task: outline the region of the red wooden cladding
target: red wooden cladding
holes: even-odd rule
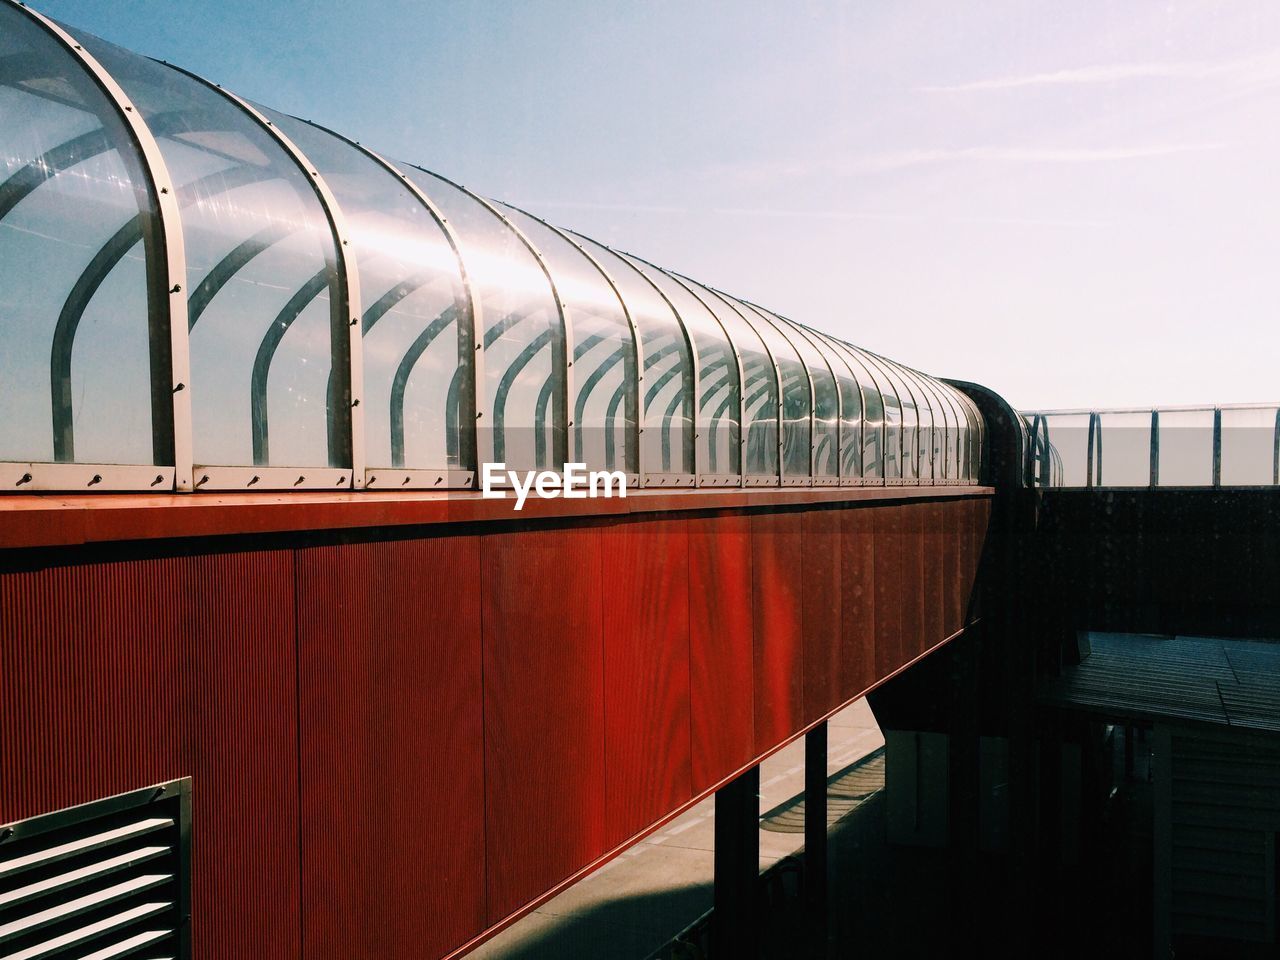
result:
[[[926,633],[925,608],[925,579],[926,561],[923,548],[923,505],[908,504],[900,507],[902,565],[901,570],[900,599],[903,616],[898,648],[897,667],[905,665],[943,637],[932,638]]]
[[[874,512],[874,569],[873,574],[875,625],[876,677],[888,676],[901,664],[903,612],[908,587],[903,578],[903,528],[902,507],[895,506]]]
[[[960,564],[960,539],[963,533],[961,520],[955,504],[943,503],[940,522],[943,532],[940,555],[933,558],[935,562],[939,562],[944,576],[945,617],[944,629],[948,637],[960,628],[968,595],[967,590],[963,588]]]
[[[755,743],[757,753],[762,753],[784,741],[804,724],[803,621],[802,611],[804,570],[802,515],[798,513],[762,513],[751,516],[752,566],[752,598],[754,637]]]
[[[844,679],[844,651],[842,641],[842,514],[846,511],[814,510],[801,513],[803,539],[802,616],[805,722],[810,723],[832,711],[846,699]]]
[[[609,568],[602,580],[604,639],[605,768],[605,810],[609,847],[625,841],[692,797],[690,710],[689,581],[689,539],[684,523],[678,520],[615,523],[602,530],[602,554]]]
[[[688,519],[690,591],[690,697],[693,788],[696,793],[708,789],[748,763],[754,755],[754,679],[751,522],[746,515],[722,514]]]
[[[485,766],[486,770],[486,855],[489,921],[495,923],[606,851],[602,616],[600,588],[603,562],[599,527],[593,525],[485,534],[482,539]]]
[[[474,537],[377,543],[369,574],[379,596],[364,634],[372,656],[373,706],[371,777],[374,787],[371,845],[378,863],[371,877],[368,939],[373,957],[438,956],[459,945],[485,924],[484,853],[484,754],[482,658],[476,639],[480,632],[480,544]],[[422,891],[432,890],[431,910],[423,910]]]
[[[297,956],[299,951],[297,745],[292,551],[265,551],[115,562],[0,574],[0,823],[183,776],[193,777],[193,817],[200,825],[199,842],[193,845],[194,957],[219,958],[253,955]]]
[[[870,687],[877,678],[877,642],[875,604],[876,597],[875,578],[876,517],[874,511],[858,508],[840,510],[841,526],[841,642],[843,673],[842,699],[849,700]]]
[[[478,541],[473,537],[321,546],[298,551],[301,750],[302,853],[305,953],[307,957],[393,956],[413,950],[440,956],[485,925],[484,854],[484,790]],[[435,890],[430,911],[421,910],[422,890]]]
[[[922,522],[922,540],[924,621],[923,640],[926,648],[952,632],[946,629],[945,616],[945,570],[942,547],[944,514],[941,503],[931,502],[920,505],[919,510]]]
[[[440,956],[463,944],[955,632],[969,606],[990,509],[984,498],[806,505],[804,510],[662,514],[430,532],[416,538],[106,562],[0,573],[0,823],[189,773],[194,779],[194,942],[198,959]]]
[[[188,738],[193,746],[192,780],[193,821],[198,825],[193,844],[193,943],[196,960],[251,956],[291,957],[299,955],[299,820],[296,629],[293,596],[295,570],[292,550],[216,554],[190,559],[192,615],[187,634],[193,651],[193,724]]]

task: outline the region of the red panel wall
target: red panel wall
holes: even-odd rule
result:
[[[805,723],[814,722],[836,708],[846,699],[844,677],[844,650],[842,640],[842,514],[850,511],[830,510],[815,510],[801,513],[803,541],[802,611]]]
[[[945,625],[945,570],[942,559],[943,526],[945,515],[940,502],[921,504],[923,578],[924,624],[923,641],[929,645],[950,634]]]
[[[683,522],[676,519],[623,522],[602,529],[602,554],[608,566],[603,585],[606,822],[609,847],[623,842],[692,797],[690,709],[689,583],[689,539]]]
[[[492,533],[482,537],[483,626],[488,916],[495,923],[606,850],[601,582],[603,560],[599,527],[592,525]]]
[[[690,591],[690,694],[693,788],[697,793],[707,789],[749,762],[754,755],[754,671],[752,594],[752,563],[750,518],[742,515],[722,514],[688,519]]]
[[[883,677],[893,672],[902,662],[905,594],[912,588],[904,579],[904,530],[903,507],[894,505],[874,510],[873,515],[875,545],[874,549],[875,629],[876,678]]]
[[[855,507],[840,511],[841,525],[841,639],[843,670],[843,699],[848,700],[870,687],[877,678],[877,655],[875,563],[877,521],[873,510]]]
[[[193,763],[181,772],[193,774],[193,821],[199,825],[193,840],[193,940],[195,957],[210,960],[257,955],[289,958],[299,955],[299,825],[294,570],[292,550],[214,554],[185,561],[191,570],[192,617],[186,633],[194,653],[192,729]]]
[[[802,513],[763,513],[751,515],[752,559],[752,607],[754,612],[755,736],[756,752],[762,753],[777,745],[804,725],[803,620],[802,612],[804,569]]]
[[[956,631],[971,594],[990,506],[977,498],[747,513],[683,514],[436,531],[420,538],[103,562],[0,573],[0,823],[189,773],[194,777],[195,955],[210,960],[260,955],[285,958],[438,957],[463,944]]]
[[[298,552],[299,646],[304,943],[306,957],[395,956],[418,950],[429,956],[442,955],[485,926],[484,853],[484,785],[480,636],[479,545],[476,538],[449,537],[307,548]],[[434,890],[430,911],[421,910],[422,890]]]
[[[925,504],[908,503],[899,508],[900,512],[902,580],[898,588],[900,602],[903,615],[896,666],[901,667],[915,658],[925,649],[943,638],[929,638],[925,631],[925,575],[926,565],[923,544],[923,525]]]
[[[202,959],[264,954],[298,956],[298,830],[293,574],[290,550],[125,561],[0,574],[0,822],[42,813],[180,776],[193,777],[193,816],[201,826],[192,852],[194,956]]]

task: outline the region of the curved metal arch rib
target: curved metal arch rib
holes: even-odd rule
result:
[[[251,383],[251,409],[259,401],[265,418],[265,392],[271,364],[285,330],[331,280],[336,280],[336,288],[330,300],[330,367],[345,373],[340,384],[331,377],[327,391],[329,465],[352,469],[351,487],[364,487],[364,462],[363,417],[360,406],[363,390],[360,320],[362,311],[358,272],[353,254],[349,249],[344,215],[333,193],[301,149],[247,100],[188,70],[170,64],[172,68],[225,98],[261,129],[282,149],[308,182],[325,215],[333,242],[333,261],[298,290],[265,333],[257,351]],[[251,412],[256,465],[259,452],[257,413]],[[265,420],[262,425],[262,451],[267,449]],[[322,272],[326,280],[317,288]],[[304,303],[298,300],[310,291]]]
[[[534,258],[548,282],[559,320],[559,330],[551,332],[556,341],[552,356],[552,371],[553,389],[558,390],[557,407],[561,414],[561,423],[553,425],[553,457],[563,464],[568,458],[568,430],[571,425],[572,368],[569,345],[572,341],[571,322],[552,273],[539,249],[520,228],[501,212],[493,202],[477,194],[461,184],[414,164],[417,169],[450,185],[479,204],[508,229]],[[499,453],[500,448],[505,449],[505,439],[500,436],[500,430],[505,429],[505,413],[500,419],[497,390],[495,393],[492,458],[501,461],[504,454]],[[486,348],[491,341],[486,330],[485,340]],[[505,406],[505,392],[502,400]]]
[[[476,411],[480,410],[483,356],[477,346],[483,326],[483,309],[468,272],[459,239],[442,212],[424,191],[389,160],[345,135],[310,121],[304,121],[338,138],[373,161],[401,184],[424,208],[445,236],[457,264],[465,302],[461,302],[455,297],[459,325],[458,364],[455,375],[464,371],[470,376],[465,403],[459,403],[463,395],[450,384],[452,401],[446,400],[446,458],[457,461],[464,469],[479,469],[479,440],[476,425]],[[372,306],[362,319],[361,336],[394,304],[389,304],[380,312],[371,314]],[[393,400],[391,414],[393,439],[395,434],[396,405]],[[399,408],[401,432],[403,428],[403,404]],[[390,291],[374,305],[379,307]],[[412,372],[411,367],[405,374],[406,383]],[[468,425],[464,432],[459,428],[462,422]],[[414,362],[425,352],[425,348],[416,355]],[[416,348],[416,340],[405,357]]]
[[[845,475],[844,454],[844,426],[845,416],[843,392],[840,388],[839,379],[827,351],[822,349],[814,338],[799,324],[779,314],[774,313],[778,320],[786,325],[798,336],[804,339],[821,358],[831,377],[836,399],[835,463],[837,480],[844,479]],[[819,461],[820,445],[815,445],[813,470],[816,478],[817,465]],[[817,428],[816,391],[812,409],[813,427]],[[830,435],[823,437],[822,444],[831,445]],[[850,376],[856,387],[857,383],[850,370]]]
[[[686,453],[692,469],[694,487],[699,484],[702,472],[697,443],[697,427],[699,411],[696,405],[698,391],[702,373],[700,352],[684,318],[674,303],[662,288],[637,263],[656,269],[654,265],[635,256],[607,246],[609,251],[635,273],[651,288],[671,311],[681,332],[690,363],[690,375],[684,408],[684,413],[692,429],[684,431]],[[670,469],[670,449],[659,444],[664,472]],[[663,420],[664,435],[669,443],[670,431]],[[647,420],[647,401],[645,415]]]
[[[624,455],[624,469],[629,473],[641,474],[638,433],[642,415],[640,397],[643,366],[641,359],[641,343],[636,324],[625,299],[612,276],[590,252],[568,232],[512,204],[505,205],[540,223],[578,251],[607,284],[619,303],[631,338],[631,364],[624,363],[623,384],[630,383],[632,388],[627,395],[626,419],[635,425],[635,429],[627,432]],[[595,377],[578,390],[573,400],[571,423],[575,434],[575,452],[582,451],[583,412],[589,395],[599,381],[599,377]],[[606,469],[612,469],[612,452],[606,448]],[[606,437],[612,437],[612,424],[606,424]],[[575,346],[574,361],[582,355]],[[629,366],[632,375],[628,379],[626,369]]]
[[[688,292],[707,312],[721,332],[736,361],[739,389],[738,393],[739,405],[739,465],[740,483],[746,484],[746,462],[742,455],[747,442],[746,407],[745,401],[746,377],[742,362],[740,349],[718,315],[690,286],[681,276],[635,256],[635,259],[662,274]],[[694,385],[700,388],[704,370],[700,368]],[[722,415],[727,406],[723,406],[713,418],[713,422]],[[708,460],[712,457],[709,447]],[[714,368],[713,363],[705,369]],[[712,439],[709,430],[708,442]],[[697,412],[701,415],[701,407]]]
[[[185,297],[180,295],[186,275],[185,249],[176,198],[170,188],[172,181],[154,136],[128,96],[106,69],[58,24],[26,6],[10,2],[12,9],[27,17],[63,48],[114,108],[116,117],[130,138],[139,163],[138,178],[146,192],[155,220],[155,230],[143,230],[143,237],[150,245],[146,257],[153,460],[171,461],[175,469],[174,485],[179,490],[192,490],[190,402],[187,387],[189,372]],[[121,156],[131,163],[131,154],[121,150]]]
[[[816,411],[816,388],[804,357],[791,338],[782,327],[771,319],[771,314],[767,315],[763,309],[750,302],[731,298],[754,313],[780,335],[796,355],[796,359],[804,375],[804,381],[808,389],[809,426],[808,431],[809,441],[808,472],[809,480],[813,480],[815,474],[817,449],[815,439]],[[785,392],[782,372],[780,364],[778,369],[780,396],[780,425],[785,423]],[[727,294],[716,291],[723,298],[728,298]],[[785,473],[785,464],[781,468]]]

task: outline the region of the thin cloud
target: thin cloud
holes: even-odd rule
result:
[[[1121,161],[1224,149],[1227,144],[1210,142],[1125,145],[1111,147],[1077,148],[992,147],[988,146],[953,149],[912,150],[866,157],[846,165],[845,172],[863,174],[884,173],[920,166],[959,161],[977,161],[1034,164],[1074,164]]]
[[[1215,78],[1244,79],[1255,77],[1274,80],[1276,63],[1280,60],[1280,51],[1273,51],[1261,56],[1233,61],[1137,62],[1084,66],[1026,75],[984,79],[954,84],[924,86],[923,91],[938,93],[960,93],[1011,90],[1034,87],[1088,85],[1148,79],[1172,79],[1199,80]]]

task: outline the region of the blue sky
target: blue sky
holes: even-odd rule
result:
[[[38,9],[142,53],[182,64],[260,102],[332,126],[392,156],[420,163],[469,185],[933,373],[984,382],[1023,407],[1280,400],[1280,186],[1280,5],[1273,2],[1068,3],[622,3],[202,2],[35,0]]]

